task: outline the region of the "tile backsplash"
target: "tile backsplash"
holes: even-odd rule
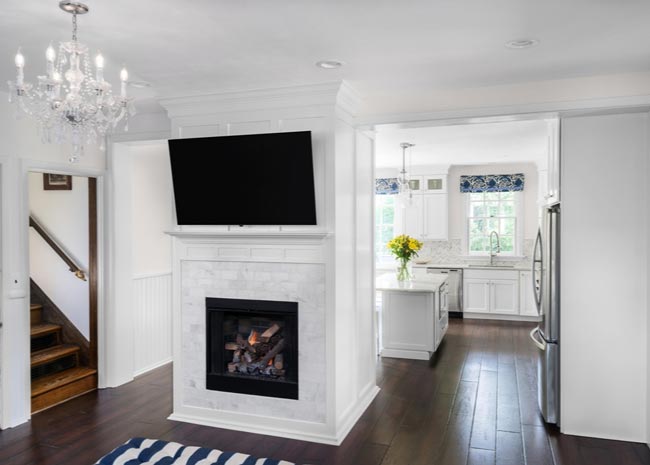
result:
[[[462,251],[460,239],[454,239],[447,241],[424,241],[422,250],[418,253],[420,258],[431,258],[431,264],[465,264],[488,259],[488,257],[484,257],[468,258]],[[534,245],[534,240],[530,239],[525,239],[523,247],[525,258],[515,262],[515,266],[528,266]],[[498,263],[506,262],[513,265],[512,259],[504,259],[496,255],[493,262]]]

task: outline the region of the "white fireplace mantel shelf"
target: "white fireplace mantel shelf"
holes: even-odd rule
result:
[[[252,230],[232,231],[234,230],[224,231],[192,230],[188,231],[184,230],[168,230],[165,234],[183,239],[227,239],[259,239],[305,241],[322,240],[332,235],[331,232],[321,230],[311,231],[266,231]]]

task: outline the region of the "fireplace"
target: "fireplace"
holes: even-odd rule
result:
[[[212,390],[290,399],[298,399],[298,331],[297,318],[298,302],[212,298],[206,298],[207,361],[206,388]]]

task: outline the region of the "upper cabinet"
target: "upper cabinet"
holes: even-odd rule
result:
[[[421,240],[448,240],[448,208],[447,175],[425,175],[423,176],[412,176],[410,180],[410,186],[413,193],[410,205],[403,209],[402,218],[402,233],[407,234]]]
[[[547,169],[539,171],[539,201],[540,205],[552,205],[560,202],[560,159],[561,155],[560,142],[560,132],[561,130],[560,119],[547,120],[548,128]]]
[[[423,192],[428,193],[442,193],[447,194],[447,175],[430,175],[428,176],[423,176]]]

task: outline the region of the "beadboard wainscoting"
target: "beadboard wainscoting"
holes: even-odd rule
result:
[[[172,357],[172,274],[170,270],[166,272],[138,275],[133,277],[134,327],[135,332],[134,345],[134,375],[137,376],[171,361]]]

